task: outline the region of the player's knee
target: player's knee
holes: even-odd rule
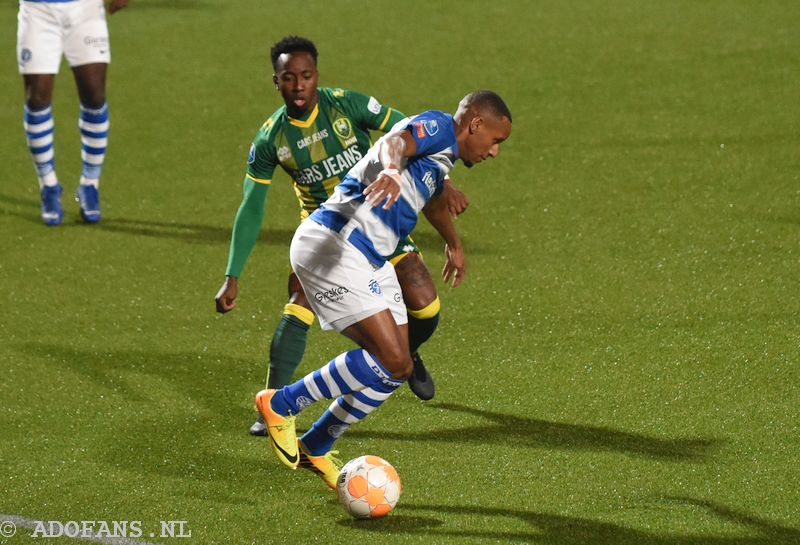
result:
[[[392,377],[399,380],[406,380],[412,374],[413,370],[413,362],[407,354],[404,359],[400,360],[396,363],[396,368],[392,373]]]
[[[102,108],[106,101],[105,92],[101,89],[94,89],[85,93],[81,97],[81,103],[85,108],[94,109],[98,109]]]
[[[29,109],[34,110],[39,110],[45,108],[51,104],[52,98],[52,93],[50,89],[36,88],[29,89],[26,103]]]
[[[394,266],[403,294],[404,300],[409,309],[416,310],[425,308],[432,304],[437,298],[436,290],[431,276],[420,255],[413,252],[408,254]]]
[[[402,350],[399,346],[381,350],[381,353],[376,355],[383,366],[391,373],[393,378],[401,380],[407,379],[411,374],[413,370],[413,363],[407,350]]]

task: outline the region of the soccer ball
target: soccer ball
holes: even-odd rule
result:
[[[337,480],[337,493],[339,501],[351,516],[363,519],[384,517],[395,507],[401,493],[401,485],[399,477],[393,466],[378,456],[366,455],[351,460],[344,465]]]

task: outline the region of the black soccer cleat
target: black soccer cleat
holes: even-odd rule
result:
[[[411,355],[414,367],[413,372],[407,380],[409,386],[412,391],[419,399],[427,401],[433,398],[435,394],[435,389],[433,380],[431,376],[428,372],[421,358],[416,351]]]
[[[249,434],[255,436],[265,437],[267,434],[266,427],[263,420],[263,417],[259,414],[256,421],[253,423],[249,429]]]

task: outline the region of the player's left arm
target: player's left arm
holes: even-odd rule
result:
[[[119,10],[124,8],[128,6],[130,0],[109,0],[107,3],[107,10],[109,14],[112,14]]]
[[[453,219],[457,219],[457,217],[467,209],[470,203],[469,200],[465,194],[453,185],[449,176],[445,176],[442,193],[442,197],[445,199],[447,208]]]
[[[448,207],[448,203],[444,193],[437,196],[432,197],[422,211],[427,219],[445,241],[445,253],[446,261],[442,273],[443,280],[447,283],[452,279],[452,287],[458,286],[461,282],[466,271],[466,260],[461,242],[453,222],[453,218]]]

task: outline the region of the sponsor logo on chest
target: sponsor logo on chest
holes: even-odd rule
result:
[[[362,154],[357,147],[352,147],[338,154],[327,158],[307,168],[297,170],[293,170],[291,175],[297,184],[302,185],[310,185],[342,174],[346,172],[362,158]]]
[[[328,133],[327,129],[322,129],[322,130],[301,139],[296,142],[296,147],[299,149],[303,149],[316,142],[328,137]]]
[[[422,179],[422,180],[429,192],[429,197],[432,197],[435,192],[436,188],[436,182],[431,171],[426,171]]]

